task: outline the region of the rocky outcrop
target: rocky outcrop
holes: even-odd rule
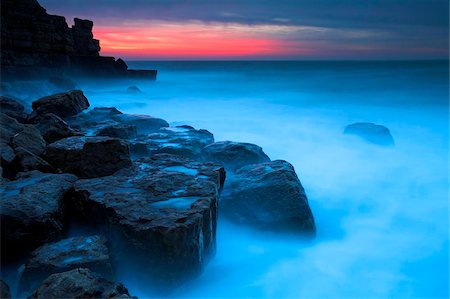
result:
[[[55,243],[45,245],[37,249],[32,253],[31,257],[25,264],[20,278],[18,290],[19,294],[28,295],[38,287],[42,281],[52,274],[63,272],[79,268],[86,268],[99,274],[106,278],[113,279],[113,273],[108,250],[106,246],[107,239],[101,236],[94,235],[86,237],[76,237],[62,240]]]
[[[93,21],[75,18],[73,27],[68,26],[64,17],[47,14],[46,10],[40,6],[37,0],[1,0],[1,73],[3,81],[18,79],[49,78],[79,75],[87,76],[122,77],[140,78],[150,80],[156,79],[156,71],[130,71],[124,61],[113,57],[103,57],[99,55],[100,47],[100,42],[92,37]]]
[[[86,299],[118,299],[133,298],[137,299],[137,297],[131,297],[127,289],[122,284],[110,281],[87,269],[81,268],[50,275],[29,298],[32,299],[64,298],[69,299],[77,299],[81,298]]]
[[[2,262],[10,259],[32,250],[43,244],[53,241],[61,237],[64,231],[63,218],[63,199],[66,194],[72,187],[77,178],[69,174],[45,174],[38,171],[33,171],[20,174],[16,181],[7,181],[2,183],[0,216],[1,224],[1,248]]]
[[[222,164],[227,171],[234,171],[244,166],[252,164],[256,164],[270,161],[270,158],[263,152],[262,148],[254,144],[226,141],[222,141],[211,144],[205,147],[202,152],[203,156],[206,161],[210,161]]]
[[[152,133],[164,127],[169,127],[169,124],[165,120],[158,118],[146,115],[121,114],[116,114],[112,116],[112,119],[122,124],[127,125],[132,125],[136,127],[138,134],[147,134]]]
[[[81,178],[90,178],[110,175],[123,168],[131,166],[131,162],[128,143],[120,139],[107,137],[95,137],[75,136],[62,139],[47,146],[44,156],[49,163],[57,169],[66,172],[74,174]]]
[[[358,122],[360,123],[355,123],[347,126],[344,131],[344,134],[355,135],[371,143],[383,146],[394,146],[395,144],[394,140],[391,134],[389,129],[384,126],[372,123],[366,122]]]
[[[4,96],[0,96],[0,111],[10,117],[14,118],[20,122],[24,122],[27,117],[25,112],[24,114],[24,106],[15,99],[8,97]]]
[[[235,173],[233,177],[227,179],[227,183],[221,197],[221,211],[225,216],[238,223],[252,226],[261,229],[269,231],[280,231],[302,233],[311,235],[315,235],[315,223],[304,189],[299,180],[292,165],[285,161],[279,160],[275,161],[249,165],[241,168]]]
[[[40,132],[46,142],[52,143],[61,139],[73,136],[80,134],[70,127],[63,119],[56,115],[52,113],[47,113],[45,114],[36,116],[33,120],[35,122],[35,126]]]
[[[78,114],[89,107],[90,105],[87,99],[84,95],[82,91],[78,90],[74,90],[68,92],[56,94],[39,99],[31,104],[33,109],[38,114],[42,115],[52,113],[60,117],[66,117],[73,116]]]
[[[78,181],[75,186],[75,195],[67,204],[70,211],[75,211],[73,216],[81,221],[103,228],[105,234],[115,237],[114,254],[126,258],[128,267],[133,267],[139,275],[150,276],[149,283],[161,288],[172,287],[182,280],[200,272],[205,262],[215,251],[218,196],[224,181],[224,170],[219,165],[191,161],[171,155],[158,155],[137,161],[133,168],[121,170],[112,176]]]

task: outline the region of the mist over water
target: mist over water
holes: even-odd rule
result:
[[[114,106],[126,113],[148,114],[166,119],[173,125],[187,124],[212,131],[217,142],[225,139],[259,144],[272,159],[284,159],[293,164],[308,196],[318,229],[316,240],[306,241],[288,236],[267,234],[232,224],[219,217],[216,256],[206,267],[201,276],[181,287],[173,296],[195,298],[199,297],[330,298],[432,297],[447,298],[449,294],[449,152],[448,62],[129,62],[130,68],[156,68],[159,72],[157,82],[138,82],[83,81],[79,84],[93,106]],[[347,124],[366,121],[384,125],[390,129],[396,144],[395,148],[385,148],[370,144],[356,137],[341,134]],[[131,294],[145,298],[153,295],[143,284],[124,272],[118,277],[129,289]],[[135,84],[143,93],[127,93],[126,88]]]

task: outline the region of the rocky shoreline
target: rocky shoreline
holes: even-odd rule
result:
[[[260,230],[311,237],[315,236],[315,223],[305,192],[292,166],[288,162],[279,160],[271,161],[260,146],[252,144],[227,141],[215,142],[212,132],[185,125],[172,127],[165,120],[151,116],[125,114],[112,107],[96,107],[84,113],[91,105],[80,89],[38,99],[31,104],[32,112],[28,114],[19,100],[4,96],[0,97],[1,111],[1,164],[2,178],[1,227],[2,265],[20,262],[18,295],[44,299],[49,294],[77,293],[87,297],[91,290],[105,284],[123,298],[130,295],[123,286],[114,283],[116,270],[125,265],[155,289],[165,294],[184,282],[197,276],[215,253],[217,221],[220,215],[236,223]],[[74,281],[68,284],[60,281]]]

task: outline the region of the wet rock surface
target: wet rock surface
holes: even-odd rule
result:
[[[38,170],[42,172],[47,172],[51,173],[56,171],[48,162],[36,155],[24,148],[20,147],[16,148],[16,152],[13,163],[13,167],[15,172],[23,172],[35,170]]]
[[[41,135],[38,129],[31,125],[24,125],[22,130],[14,135],[11,139],[11,144],[14,149],[16,149],[20,147],[25,148],[29,151],[36,155],[40,155],[44,152],[46,145],[45,141]]]
[[[193,158],[200,159],[202,150],[205,146],[214,142],[213,134],[206,130],[201,129],[197,130],[190,126],[176,126],[178,127],[163,128],[152,134],[138,136],[137,138],[130,141],[132,154],[139,157],[154,154],[160,154],[164,153],[183,156],[189,158]]]
[[[19,283],[19,293],[24,294],[28,294],[37,288],[42,281],[52,274],[63,272],[79,268],[86,268],[101,275],[106,278],[113,279],[113,273],[108,250],[106,245],[107,241],[105,237],[95,235],[84,237],[75,237],[59,241],[55,243],[47,244],[35,250],[24,266],[22,274]]]
[[[371,143],[383,146],[394,146],[395,144],[394,140],[388,128],[384,126],[372,123],[366,122],[358,122],[360,123],[355,123],[347,126],[344,131],[344,134],[355,135]]]
[[[24,122],[27,118],[27,114],[24,112],[25,108],[19,101],[10,97],[4,96],[0,96],[0,111],[13,118],[14,118],[20,122]]]
[[[249,225],[261,229],[271,231],[275,231],[298,232],[313,235],[315,234],[315,223],[304,189],[299,180],[292,165],[285,161],[279,160],[258,164],[249,165],[241,168],[231,178],[227,179],[227,184],[222,194],[220,204],[222,213],[227,217],[238,223]]]
[[[93,272],[88,269],[82,268],[78,268],[73,270],[50,275],[36,290],[29,298],[42,299],[54,298],[81,299],[101,299],[138,298],[130,296],[128,291],[122,284],[110,281]]]
[[[90,106],[88,101],[81,90],[74,90],[64,93],[56,94],[39,99],[31,104],[34,111],[38,114],[43,114],[52,113],[60,117],[67,117],[76,115],[86,109]]]
[[[206,161],[210,161],[222,164],[228,171],[234,171],[244,166],[252,164],[256,164],[270,161],[270,158],[263,152],[262,148],[254,144],[226,141],[222,141],[211,144],[205,147],[202,152],[203,156]]]
[[[74,176],[69,174],[45,174],[38,171],[33,171],[20,174],[15,181],[2,182],[1,195],[1,238],[2,262],[10,259],[32,250],[43,244],[53,241],[61,237],[64,231],[63,218],[63,199],[67,192],[73,187],[73,183],[78,179]]]
[[[105,137],[92,137],[76,136],[60,140],[47,146],[45,156],[46,160],[52,165],[63,172],[73,173],[81,178],[89,178],[110,175],[123,168],[131,166],[131,162],[129,152],[129,147],[127,143],[120,139]]]
[[[75,194],[71,201],[71,210],[77,210],[75,217],[88,222],[95,221],[97,226],[102,226],[109,237],[119,239],[116,243],[115,253],[120,256],[126,255],[138,272],[152,277],[149,283],[158,284],[158,287],[173,286],[179,281],[201,271],[205,260],[211,256],[215,248],[215,242],[218,196],[224,181],[224,172],[221,166],[210,163],[200,163],[168,155],[162,155],[137,161],[135,167],[122,170],[113,176],[78,181],[75,186]]]

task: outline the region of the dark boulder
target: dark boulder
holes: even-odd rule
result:
[[[90,178],[110,175],[122,168],[129,167],[131,163],[128,144],[124,141],[119,139],[106,137],[90,137],[76,136],[63,139],[48,145],[44,156],[47,161],[56,168],[64,172],[72,173],[82,178]]]
[[[47,172],[51,173],[56,171],[48,162],[24,148],[18,147],[15,154],[14,162],[13,164],[16,172],[23,172],[35,170],[38,170],[42,172]]]
[[[206,130],[201,129],[197,130],[189,126],[178,126],[176,127],[162,128],[154,133],[144,136],[139,136],[135,139],[130,141],[132,154],[139,157],[151,154],[160,154],[164,153],[183,156],[189,158],[199,159],[201,155],[202,150],[205,146],[214,142],[213,134]]]
[[[0,149],[1,161],[2,165],[5,164],[10,164],[13,162],[15,155],[14,151],[9,145],[9,144],[2,139],[0,141]]]
[[[122,284],[110,281],[93,272],[88,269],[78,268],[73,270],[51,275],[45,280],[42,283],[29,298],[32,299],[47,299],[51,298],[80,299],[113,299],[136,298],[130,296],[128,291]]]
[[[18,133],[22,131],[25,125],[19,123],[16,119],[11,117],[6,114],[2,113],[0,113],[0,128],[1,132],[0,135],[0,139],[4,140],[5,142],[9,143],[13,137],[14,136]]]
[[[292,165],[285,161],[279,160],[275,161],[250,165],[240,168],[231,179],[228,180],[221,197],[220,207],[223,214],[230,219],[238,223],[250,225],[263,230],[272,231],[277,231],[296,232],[310,234],[315,234],[315,222],[304,190],[296,174]]]
[[[77,178],[75,176],[67,174],[45,174],[38,171],[33,171],[20,174],[15,181],[2,182],[1,197],[1,248],[2,262],[6,259],[12,258],[31,251],[45,243],[53,241],[61,237],[64,231],[63,220],[63,199],[66,194],[72,187]]]
[[[241,167],[248,165],[266,162],[270,162],[270,158],[263,152],[262,148],[254,144],[226,141],[222,141],[211,144],[205,147],[202,152],[203,157],[206,161],[210,161],[222,164],[228,171],[234,171]]]
[[[136,126],[138,134],[145,134],[152,133],[164,127],[169,127],[169,124],[165,120],[146,115],[121,114],[112,115],[112,119],[120,123],[127,125],[131,125]]]
[[[24,125],[22,130],[13,136],[11,140],[11,144],[14,149],[21,147],[26,149],[36,155],[40,155],[44,152],[46,145],[45,141],[41,135],[38,129],[32,125]]]
[[[0,295],[2,299],[9,299],[11,298],[10,289],[8,285],[2,280],[0,278]]]
[[[78,268],[86,268],[99,274],[106,278],[113,279],[113,273],[108,250],[106,245],[107,241],[105,237],[95,235],[86,237],[76,237],[62,240],[55,243],[44,245],[33,252],[30,259],[25,264],[19,282],[19,294],[28,294],[37,288],[42,281],[52,274],[63,272]]]
[[[86,109],[90,106],[88,101],[81,90],[75,90],[67,92],[56,94],[39,99],[32,103],[32,108],[39,114],[43,114],[52,113],[63,118],[75,115]]]
[[[17,120],[20,122],[24,122],[26,120],[27,116],[27,115],[24,111],[24,105],[23,105],[17,100],[10,97],[4,96],[0,96],[0,111]]]
[[[44,139],[49,143],[51,143],[64,138],[74,136],[80,134],[74,130],[62,119],[58,116],[52,113],[48,113],[46,114],[37,116],[34,120],[35,122],[35,126],[40,132]]]
[[[76,184],[74,197],[67,204],[69,210],[74,212],[74,218],[103,229],[105,234],[116,241],[113,247],[114,255],[126,259],[127,265],[140,274],[150,276],[149,283],[161,288],[172,287],[184,279],[200,272],[204,264],[215,251],[218,195],[225,178],[224,170],[219,165],[195,162],[171,155],[156,155],[151,158],[139,160],[133,168],[124,169],[111,176],[94,179],[80,180]]]
[[[123,139],[129,139],[134,138],[137,136],[137,132],[136,127],[132,125],[130,125],[118,124],[120,123],[116,124],[101,126],[100,127],[95,133],[96,136],[105,136]]]
[[[358,136],[366,141],[383,146],[395,146],[394,140],[391,134],[389,129],[384,126],[372,123],[366,122],[358,122],[360,123],[355,123],[347,126],[344,131],[344,134],[353,135]]]

